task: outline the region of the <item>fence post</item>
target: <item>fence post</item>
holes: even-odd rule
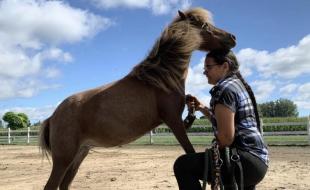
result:
[[[150,144],[153,144],[153,137],[152,139],[153,134],[153,130],[151,130],[150,133]]]
[[[8,128],[8,143],[11,144],[11,137],[10,132],[10,128]]]
[[[27,127],[27,144],[31,143],[30,142],[30,127]]]
[[[308,139],[308,145],[310,145],[310,114],[308,117],[307,125]]]

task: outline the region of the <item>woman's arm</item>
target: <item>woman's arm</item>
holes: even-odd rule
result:
[[[217,138],[219,142],[220,147],[224,147],[229,146],[233,143],[234,139],[235,131],[234,119],[235,113],[223,104],[216,104],[214,112],[215,112],[215,117],[217,124],[218,131],[217,136]]]
[[[210,120],[210,111],[208,107],[203,105],[202,103],[201,106],[196,109],[201,112],[205,117],[206,115],[206,118]]]

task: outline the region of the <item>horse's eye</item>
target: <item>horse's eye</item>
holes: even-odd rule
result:
[[[189,17],[190,21],[195,21],[195,20],[194,16],[190,15]]]
[[[209,24],[206,22],[204,23],[203,24],[201,28],[204,29],[208,29],[209,28]]]

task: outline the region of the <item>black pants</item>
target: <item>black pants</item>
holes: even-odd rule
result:
[[[174,167],[174,171],[180,190],[200,190],[202,189],[201,185],[199,181],[203,179],[204,170],[205,166],[205,153],[204,152],[200,153],[196,153],[183,155],[178,158],[175,162]],[[255,190],[255,186],[263,179],[266,173],[268,168],[262,160],[251,154],[247,152],[238,150],[243,169],[244,181],[244,190]],[[208,163],[208,170],[209,172],[207,181],[211,183],[211,165],[212,164]],[[240,173],[237,167],[235,167],[235,173],[236,181],[239,181]],[[225,171],[222,170],[222,176],[225,176]],[[225,186],[225,179],[222,180]],[[225,190],[231,189],[226,187],[225,187]]]

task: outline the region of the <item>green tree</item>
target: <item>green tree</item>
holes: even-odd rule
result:
[[[284,99],[281,98],[275,101],[272,101],[261,104],[259,104],[259,109],[263,117],[297,117],[298,115],[297,107],[292,100]]]
[[[27,115],[23,113],[17,113],[17,114],[13,112],[6,112],[3,117],[2,119],[9,124],[6,126],[13,130],[15,130],[21,128],[30,126],[30,122]]]
[[[22,119],[23,123],[23,127],[30,127],[31,124],[29,119],[27,115],[24,113],[18,113],[17,115]]]
[[[0,118],[0,128],[3,128],[4,127],[3,124],[2,120]]]

